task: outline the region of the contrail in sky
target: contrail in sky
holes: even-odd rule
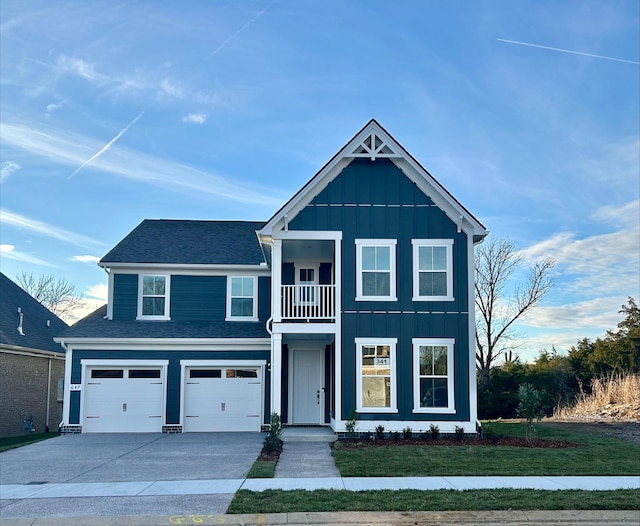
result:
[[[67,179],[68,180],[75,176],[77,173],[87,165],[96,159],[109,149],[129,128],[143,116],[144,112],[143,110],[138,116],[134,119],[100,150],[86,161],[79,166]]]
[[[228,37],[211,52],[208,55],[205,60],[207,60],[220,51],[241,33],[250,26],[253,22],[267,11],[267,8],[265,7],[235,32]]]
[[[539,48],[573,54],[602,59],[620,62],[633,64],[640,65],[640,62],[629,60],[612,57],[593,54],[583,52],[573,51],[565,49],[552,47],[530,43],[523,42],[505,39],[497,38],[498,41],[520,45]]]

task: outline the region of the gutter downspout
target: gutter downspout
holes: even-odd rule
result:
[[[51,369],[52,371],[51,356],[48,359],[48,370],[47,393],[46,413],[45,428],[45,432],[49,432],[50,409],[51,393]]]

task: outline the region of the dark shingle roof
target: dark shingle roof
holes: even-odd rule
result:
[[[68,327],[66,323],[46,308],[6,276],[0,272],[0,344],[64,353],[62,347],[52,340],[57,336]],[[22,323],[23,335],[18,331],[20,320],[19,307],[23,315]],[[49,319],[49,326],[46,325]]]
[[[111,320],[105,319],[107,308],[103,306],[67,329],[60,337],[64,339],[83,338],[240,338],[270,338],[263,322],[195,321],[181,321]]]
[[[119,263],[201,264],[224,264],[257,265],[265,260],[255,232],[263,226],[264,222],[234,221],[149,220],[144,220],[106,255],[101,260],[101,264]]]

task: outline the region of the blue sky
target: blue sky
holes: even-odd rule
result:
[[[1,268],[12,279],[20,272],[51,273],[73,281],[91,305],[100,304],[106,293],[106,274],[95,263],[144,218],[222,219],[266,220],[371,118],[375,118],[498,238],[509,237],[528,258],[551,256],[557,260],[555,289],[519,327],[523,345],[518,352],[525,360],[553,344],[562,352],[584,336],[597,337],[617,324],[620,305],[639,295],[639,39],[638,1],[355,1],[258,1],[110,2],[4,0],[0,8]]]

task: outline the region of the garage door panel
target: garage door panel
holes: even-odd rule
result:
[[[220,368],[220,373],[202,372],[205,370],[191,368],[186,371],[184,414],[184,432],[246,431],[260,431],[262,395],[262,383],[258,377],[258,369],[254,368],[235,369],[231,368]]]
[[[162,428],[162,414],[164,385],[160,368],[129,368],[123,367],[119,369],[113,368],[89,369],[88,374],[89,378],[85,386],[84,399],[84,417],[83,432],[160,432]]]

